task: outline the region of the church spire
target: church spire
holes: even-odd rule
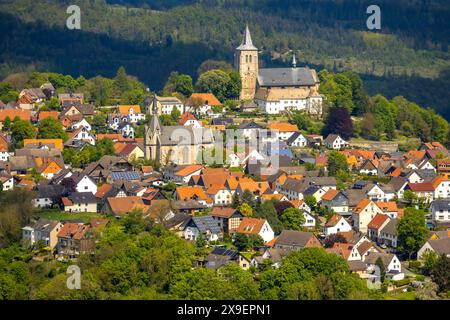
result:
[[[257,48],[253,45],[250,32],[249,29],[248,24],[247,24],[245,29],[242,41],[240,46],[236,48],[238,49],[236,50],[257,50]]]
[[[158,101],[157,99],[157,95],[155,94],[153,98],[152,109],[152,116],[149,123],[149,130],[150,134],[160,133],[161,129],[161,125],[160,124],[157,109],[158,111],[157,105]]]

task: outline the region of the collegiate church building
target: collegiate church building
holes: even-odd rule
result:
[[[319,85],[319,80],[317,76],[316,71],[307,67],[297,67],[294,54],[291,68],[259,68],[258,61],[258,50],[253,44],[248,26],[246,26],[241,45],[236,48],[235,59],[235,66],[239,72],[242,80],[242,87],[240,99],[246,101],[254,100],[258,107],[264,112],[271,114],[277,114],[289,109],[294,110],[304,110],[309,113],[320,116],[322,113],[322,106],[323,96],[318,93]]]

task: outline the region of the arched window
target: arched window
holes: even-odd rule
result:
[[[248,63],[248,55],[245,55],[245,59],[246,61],[244,62]]]
[[[249,60],[250,64],[252,61],[252,57],[253,56],[249,55]]]

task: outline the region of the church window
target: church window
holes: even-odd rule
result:
[[[252,61],[252,56],[250,54],[249,59],[250,64]]]
[[[248,55],[246,55],[245,58],[246,61],[244,62],[248,63]]]

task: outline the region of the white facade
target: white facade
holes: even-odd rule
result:
[[[177,103],[159,102],[161,105],[161,113],[169,116],[175,107],[182,115],[184,112],[184,105],[181,103]]]
[[[331,142],[326,141],[325,143],[327,148],[332,149],[338,150],[347,146],[348,146],[348,142],[343,139],[339,136],[338,136]]]
[[[221,189],[223,190],[219,190],[214,196],[213,194],[213,200],[215,205],[228,205],[232,203],[232,194],[230,190],[226,189]]]
[[[64,207],[64,211],[67,212],[89,212],[93,213],[97,212],[97,203],[74,203],[71,205],[65,205]]]
[[[7,152],[0,152],[0,161],[8,161],[10,156],[11,155]]]
[[[3,182],[3,191],[7,191],[15,189],[14,188],[14,178],[12,177],[7,180]]]
[[[82,126],[88,130],[89,131],[93,130],[92,129],[91,125],[86,121],[87,120],[83,118],[82,120],[72,125],[72,129],[74,130],[77,129]]]
[[[345,218],[341,217],[340,217],[339,221],[333,226],[327,227],[324,228],[324,233],[326,236],[338,233],[339,232],[347,232],[352,230],[352,228]]]
[[[316,220],[314,216],[312,216],[309,212],[303,211],[303,214],[305,221],[302,225],[304,227],[310,228],[314,228],[316,224]]]
[[[91,145],[95,146],[96,141],[93,135],[85,127],[81,127],[83,128],[73,137],[74,142],[75,141],[79,140],[87,142]]]
[[[450,222],[450,201],[448,207],[441,206],[437,207],[434,203],[431,203],[430,210],[431,214],[431,218],[433,222],[442,223],[446,223]]]
[[[39,208],[47,208],[52,206],[53,204],[53,200],[50,198],[37,198],[32,200],[34,207]]]
[[[295,140],[290,143],[290,146],[295,147],[306,147],[307,145],[307,141],[305,137],[301,134],[295,139]]]
[[[264,241],[266,243],[270,241],[275,237],[274,232],[271,227],[267,221],[265,221],[265,222],[261,229],[259,233],[258,233]]]
[[[85,175],[77,184],[76,187],[76,191],[79,192],[90,192],[95,195],[97,192],[97,186],[95,183],[89,176]]]
[[[442,180],[436,188],[434,192],[434,198],[436,199],[445,198],[450,198],[450,181],[448,180]]]
[[[312,96],[310,97],[295,99],[286,99],[275,101],[268,101],[257,99],[255,99],[255,102],[261,111],[270,114],[278,114],[287,110],[295,110],[300,111],[305,110],[312,113],[318,104],[321,111],[321,107],[323,99],[322,96]]]

